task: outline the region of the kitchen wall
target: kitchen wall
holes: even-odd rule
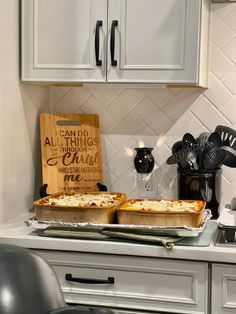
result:
[[[0,147],[1,151],[0,158],[0,222],[12,219],[24,213],[27,209],[32,207],[32,202],[36,188],[39,184],[41,174],[39,157],[38,124],[38,112],[48,110],[49,106],[49,89],[44,87],[29,86],[20,84],[19,75],[19,6],[18,1],[14,0],[8,0],[6,1],[0,1],[1,6],[0,15],[0,45],[1,49],[0,68]]]
[[[104,169],[104,182],[110,190],[126,192],[131,197],[137,197],[137,177],[133,166],[134,148],[142,144],[146,146],[154,147],[153,154],[156,161],[155,169],[153,173],[153,191],[149,196],[166,197],[176,197],[176,166],[166,166],[165,161],[171,152],[171,146],[175,141],[180,140],[185,132],[190,132],[196,137],[203,131],[213,131],[218,124],[226,125],[236,129],[236,3],[225,4],[221,3],[218,4],[211,4],[210,77],[208,89],[198,88],[169,88],[164,86],[100,85],[85,85],[81,87],[55,87],[50,89],[50,108],[51,112],[94,113],[99,114],[101,131]],[[236,186],[236,169],[224,167],[222,183],[222,204],[228,203],[235,194]]]
[[[168,88],[163,86],[97,85],[86,85],[74,88],[66,87],[44,87],[22,84],[19,77],[19,1],[13,0],[1,1],[0,24],[0,45],[1,49],[0,68],[0,118],[1,140],[0,169],[0,222],[8,220],[20,215],[32,207],[32,200],[38,197],[38,189],[41,183],[41,169],[39,135],[38,114],[43,111],[72,112],[83,112],[98,113],[100,117],[104,171],[104,182],[110,190],[125,191],[131,197],[137,195],[137,178],[133,166],[134,148],[143,142],[147,146],[154,147],[153,155],[155,156],[156,166],[153,175],[153,193],[159,197],[170,197],[176,194],[176,166],[165,166],[165,160],[170,154],[170,149],[173,142],[181,138],[185,132],[190,132],[197,136],[200,132],[208,130],[213,131],[217,124],[228,125],[236,129],[236,3],[212,5],[210,56],[210,85],[208,89],[194,88]],[[223,203],[228,202],[235,195],[236,181],[236,169],[224,168],[223,172],[222,199]]]

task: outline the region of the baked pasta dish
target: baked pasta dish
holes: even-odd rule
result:
[[[205,206],[205,202],[203,201],[198,201],[190,200],[192,201],[178,200],[159,200],[137,199],[133,199],[135,200],[130,200],[123,204],[121,207],[122,210],[142,211],[153,212],[151,211],[160,212],[186,212],[191,213],[200,212]]]
[[[112,206],[124,199],[124,194],[120,193],[106,193],[102,192],[104,193],[84,193],[62,194],[57,194],[53,196],[49,197],[47,197],[38,202],[40,204],[55,206],[72,207],[103,207]]]
[[[100,224],[108,224],[113,223],[114,219],[115,211],[126,199],[126,195],[124,193],[108,192],[88,192],[86,193],[59,193],[52,195],[46,197],[34,202],[34,206],[37,220],[40,221],[52,221],[67,222],[80,223],[82,222]]]
[[[162,226],[169,227],[173,226],[177,226],[198,227],[201,223],[204,217],[204,211],[206,203],[205,201],[191,200],[172,200],[138,199],[131,199],[121,205],[117,211],[117,215],[119,224],[139,225]]]

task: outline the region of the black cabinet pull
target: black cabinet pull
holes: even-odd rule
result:
[[[115,27],[119,26],[118,25],[118,20],[113,20],[112,23],[111,30],[110,45],[111,61],[111,65],[113,66],[117,66],[117,60],[114,60],[115,46]]]
[[[95,51],[96,65],[98,66],[102,66],[102,60],[99,59],[99,50],[100,42],[99,29],[103,24],[104,23],[100,20],[99,19],[96,23],[95,38]]]
[[[97,279],[87,278],[83,278],[73,277],[72,274],[66,274],[65,277],[66,280],[69,281],[75,282],[83,284],[114,284],[115,280],[114,277],[108,277],[107,280]]]

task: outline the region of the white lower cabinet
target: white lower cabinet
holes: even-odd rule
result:
[[[219,264],[213,264],[212,267],[212,313],[217,314],[236,314],[236,269],[235,265]]]
[[[129,256],[70,252],[38,250],[36,252],[45,258],[52,265],[56,272],[60,282],[65,298],[68,303],[115,308],[117,314],[126,314],[137,313],[137,310],[144,314],[150,311],[154,314],[161,312],[167,313],[196,314],[208,314],[208,263],[188,261],[152,258]]]

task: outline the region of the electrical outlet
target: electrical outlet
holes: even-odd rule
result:
[[[139,174],[138,177],[137,185],[138,189],[138,197],[143,198],[152,198],[157,197],[157,193],[154,188],[153,179],[154,178],[150,175],[147,175]]]
[[[144,191],[148,192],[152,192],[152,180],[150,180],[144,184]]]

